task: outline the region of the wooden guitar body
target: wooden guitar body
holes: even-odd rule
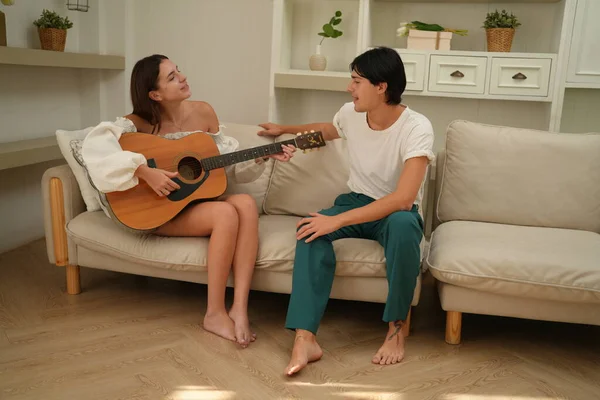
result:
[[[156,168],[179,173],[179,177],[171,179],[182,187],[165,197],[158,196],[150,186],[142,180],[134,187],[128,190],[107,193],[106,198],[115,217],[123,224],[134,229],[145,230],[157,228],[172,219],[189,204],[195,201],[213,199],[218,197],[224,193],[227,187],[227,180],[224,168],[218,168],[207,171],[203,170],[201,160],[210,157],[219,156],[219,151],[212,137],[202,132],[197,132],[176,140],[168,139],[154,135],[142,133],[126,133],[121,137],[119,142],[123,150],[142,154],[146,157],[149,167]]]
[[[141,154],[145,156],[149,167],[178,173],[178,177],[172,179],[181,187],[166,196],[158,196],[145,181],[140,180],[138,185],[128,190],[107,193],[106,198],[113,215],[119,222],[132,229],[147,231],[159,227],[175,217],[189,204],[196,201],[215,199],[224,193],[227,187],[226,166],[283,152],[282,145],[293,145],[302,150],[318,149],[326,145],[321,132],[299,133],[295,138],[252,148],[240,150],[221,155],[216,144],[211,136],[203,132],[196,132],[178,139],[167,139],[163,137],[144,133],[127,133],[122,135],[119,141],[122,150]]]

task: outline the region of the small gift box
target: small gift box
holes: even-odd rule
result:
[[[428,31],[410,29],[408,33],[407,44],[407,49],[422,50],[450,50],[451,46],[452,32]]]

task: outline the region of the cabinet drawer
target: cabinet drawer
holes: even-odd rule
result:
[[[512,95],[533,96],[547,96],[548,94],[551,65],[551,59],[532,59],[510,58],[496,58],[495,56],[492,60],[492,67],[490,85],[490,94]]]
[[[483,94],[485,89],[485,78],[486,74],[487,58],[470,56],[463,57],[431,55],[430,68],[429,91],[434,92],[447,92],[477,94]]]
[[[424,89],[424,83],[426,63],[426,56],[423,54],[415,54],[401,53],[400,56],[405,68],[407,85],[406,86],[406,90],[421,91]]]

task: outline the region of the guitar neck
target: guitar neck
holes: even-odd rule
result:
[[[275,143],[237,151],[217,156],[205,158],[201,160],[202,168],[206,171],[221,168],[243,162],[283,152],[282,145],[294,145],[296,144],[294,139],[284,141]]]

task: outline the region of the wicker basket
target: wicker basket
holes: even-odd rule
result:
[[[62,52],[64,51],[66,42],[67,30],[63,29],[49,28],[38,28],[38,31],[42,49],[45,50],[59,51]]]
[[[486,28],[487,44],[487,48],[489,52],[510,52],[513,38],[515,33],[515,28]]]

